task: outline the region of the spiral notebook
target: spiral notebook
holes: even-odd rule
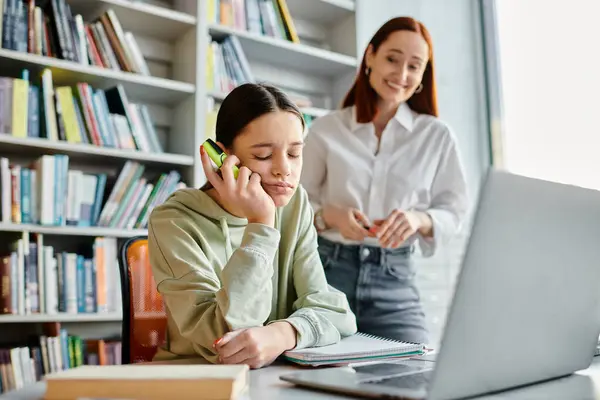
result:
[[[371,361],[384,358],[393,358],[413,356],[424,354],[425,350],[425,344],[403,342],[361,333],[356,334],[342,339],[336,344],[319,347],[315,347],[298,350],[293,350],[287,351],[282,355],[288,360],[298,364],[315,366],[335,364],[343,364],[353,362],[358,362]]]

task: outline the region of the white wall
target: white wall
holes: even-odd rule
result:
[[[457,138],[466,172],[471,198],[475,200],[483,174],[490,163],[485,93],[484,64],[478,2],[474,0],[356,0],[357,47],[361,55],[373,34],[388,19],[398,16],[410,16],[423,22],[433,37],[440,117],[452,127]],[[432,259],[417,259],[419,286],[432,333],[432,344],[436,344],[440,336],[455,277],[459,267],[467,233],[465,229],[465,233],[444,248]]]

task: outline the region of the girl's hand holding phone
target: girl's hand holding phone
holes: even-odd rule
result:
[[[247,218],[249,223],[259,223],[271,226],[274,226],[275,209],[275,205],[272,199],[265,191],[261,185],[261,178],[259,174],[253,173],[246,167],[239,167],[238,179],[234,178],[233,167],[239,165],[239,160],[235,155],[230,155],[224,160],[221,169],[220,167],[222,177],[214,170],[209,157],[205,149],[201,146],[200,150],[202,163],[204,171],[208,180],[217,192],[220,200],[226,210],[232,214],[242,218]]]

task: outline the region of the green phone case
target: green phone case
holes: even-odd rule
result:
[[[222,165],[227,156],[215,142],[208,138],[202,145],[205,150],[210,158],[214,161],[218,168],[221,168]],[[237,166],[233,166],[233,170],[234,178],[238,179],[237,178],[239,173],[239,169]]]

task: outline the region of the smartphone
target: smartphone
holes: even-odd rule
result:
[[[205,150],[210,158],[220,169],[223,164],[223,162],[227,156],[225,152],[211,139],[209,137],[202,145]],[[234,177],[237,179],[239,172],[238,166],[233,165],[233,171]]]

